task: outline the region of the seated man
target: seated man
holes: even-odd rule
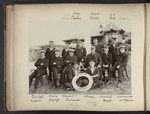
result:
[[[68,71],[68,80],[66,84],[67,91],[68,90],[73,89],[72,83],[72,79],[77,75],[80,73],[80,69],[78,64],[76,62],[73,67],[73,68]]]
[[[63,87],[65,87],[65,83],[66,83],[68,79],[66,77],[66,73],[68,76],[68,72],[73,66],[77,61],[77,57],[74,55],[74,51],[76,50],[70,49],[69,50],[69,55],[67,55],[64,61],[64,68],[62,74],[62,79],[61,80],[63,84]]]
[[[101,67],[102,63],[102,59],[100,54],[96,52],[96,48],[97,47],[93,46],[91,48],[91,53],[87,55],[85,62],[85,66],[84,64],[85,68],[88,68],[90,66],[89,63],[92,59],[95,63],[95,66],[98,67],[98,68],[100,72],[100,78],[99,78],[101,81],[102,77],[102,72]]]
[[[118,70],[118,87],[120,87],[120,85],[122,82],[122,75],[123,71],[126,66],[128,62],[128,55],[125,51],[125,47],[122,43],[119,47],[119,54],[117,60],[117,62],[113,65],[112,70],[112,72],[116,70]]]
[[[53,74],[53,80],[54,88],[60,85],[60,82],[61,76],[57,74],[61,73],[63,64],[63,60],[61,56],[60,58],[60,50],[59,49],[55,49],[55,55],[51,61],[52,70]]]
[[[94,82],[92,87],[100,86],[101,82],[99,79],[100,77],[100,72],[98,67],[95,67],[95,63],[92,59],[90,62],[89,60],[89,66],[86,70],[85,72],[90,75],[93,79]]]
[[[40,55],[41,53],[41,58],[36,61],[35,65],[37,68],[29,77],[29,88],[31,86],[32,82],[33,79],[36,78],[34,86],[34,91],[36,91],[38,83],[39,83],[40,79],[42,76],[47,74],[47,69],[49,62],[50,61],[46,58],[45,57],[45,53],[46,52],[42,51],[41,51]]]
[[[107,84],[109,84],[111,81],[110,69],[112,65],[112,56],[109,52],[108,54],[109,48],[108,44],[106,44],[102,47],[104,47],[104,53],[103,51],[101,55],[102,59],[102,73],[104,77],[104,81],[106,85],[107,78],[108,76],[108,80]]]

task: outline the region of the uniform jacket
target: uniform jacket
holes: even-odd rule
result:
[[[69,56],[69,51],[68,51],[65,49],[62,50],[62,53],[63,61],[68,54]]]
[[[78,46],[75,50],[75,55],[76,55],[78,59],[85,59],[87,53],[85,48],[83,47],[79,48]]]
[[[129,57],[127,53],[120,53],[118,56],[117,64],[122,67],[126,66],[128,62]]]
[[[113,63],[114,62],[118,61],[117,60],[117,59],[119,52],[118,48],[118,44],[115,44],[115,46],[112,44],[110,44],[109,47],[109,53],[112,54]]]
[[[51,63],[50,63],[52,67],[62,67],[63,65],[63,61],[62,57],[59,56],[59,57],[54,56],[52,60],[51,59]],[[55,64],[54,65],[54,63],[55,63]]]
[[[85,68],[89,67],[89,63],[92,59],[95,63],[96,68],[98,65],[102,65],[102,61],[101,57],[99,53],[93,53],[95,54],[90,53],[89,55],[88,53],[85,63]]]
[[[102,60],[102,64],[107,65],[113,64],[112,63],[112,55],[109,53],[107,53],[107,54],[103,52],[101,55]]]
[[[73,65],[77,62],[77,58],[74,54],[72,57],[69,55],[67,55],[64,61],[64,65],[66,66],[69,65]]]
[[[45,69],[46,71],[47,66],[48,68],[49,60],[46,58],[43,59],[41,58],[36,61],[35,66],[39,69]],[[43,63],[43,65],[40,64]]]
[[[51,51],[50,48],[47,48],[46,50],[45,57],[50,60],[48,61],[50,62],[55,55],[55,49],[54,47]]]
[[[102,45],[100,44],[96,44],[98,45],[93,45],[97,48],[96,49],[95,51],[100,54],[102,53]]]
[[[99,70],[96,66],[93,72],[91,71],[90,67],[88,67],[85,72],[91,76],[93,76],[99,74]]]

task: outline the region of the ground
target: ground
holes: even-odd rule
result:
[[[130,59],[129,59],[127,67],[128,74],[130,79],[128,80],[126,76],[126,74],[121,85],[121,87],[117,87],[117,81],[115,80],[112,81],[114,82],[110,84],[106,86],[107,85],[102,85],[102,86],[98,88],[94,88],[89,90],[85,92],[81,92],[74,90],[67,91],[63,89],[59,88],[55,89],[52,88],[52,84],[50,83],[49,85],[46,79],[44,79],[43,84],[42,86],[39,82],[39,84],[36,92],[33,93],[36,94],[92,94],[107,95],[130,95],[131,93],[131,63]],[[33,80],[32,85],[29,90],[31,95],[33,92],[33,88],[34,82]]]

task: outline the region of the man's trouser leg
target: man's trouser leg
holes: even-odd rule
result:
[[[66,80],[65,76],[66,78],[65,74],[66,75],[68,67],[66,66],[65,66],[62,72],[61,79],[62,85],[65,86]]]
[[[29,77],[29,88],[31,86],[32,82],[32,80],[36,77],[37,71],[35,70]]]
[[[109,74],[111,78],[113,77],[117,78],[116,77],[116,71],[117,64],[115,64],[111,67],[113,68],[110,68],[110,70]],[[114,76],[114,75],[115,75],[115,76]]]
[[[99,68],[99,80],[103,81],[102,80],[102,68]]]
[[[51,83],[52,79],[52,73],[51,75],[52,71],[52,67],[50,66],[48,67],[49,71],[49,80]]]
[[[61,69],[57,68],[53,68],[53,75],[54,79],[53,82],[55,87],[57,87],[57,85],[61,84],[60,83],[60,75],[58,75]],[[58,83],[59,83],[60,84],[58,84]]]
[[[122,82],[122,75],[124,68],[125,67],[120,67],[118,70],[118,83],[121,82]]]
[[[73,88],[72,84],[72,80],[74,76],[73,77],[73,72],[74,71],[70,70],[68,72],[68,80],[66,84],[66,87],[71,88]]]
[[[41,77],[46,74],[46,70],[38,70],[36,76],[35,85],[34,86],[35,90],[36,90]]]
[[[106,84],[106,75],[105,77],[106,73],[105,75],[105,70],[108,70],[104,67],[102,67],[102,74],[104,78],[104,84]]]

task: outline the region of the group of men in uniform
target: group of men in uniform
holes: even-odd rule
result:
[[[61,86],[59,87],[66,88],[72,88],[71,82],[74,76],[75,76],[82,71],[83,72],[85,72],[93,77],[94,82],[93,87],[100,84],[99,82],[103,82],[101,84],[110,84],[112,80],[112,76],[114,78],[118,78],[118,86],[120,86],[122,79],[123,70],[125,69],[128,62],[128,54],[127,54],[125,49],[125,45],[123,44],[118,45],[118,43],[115,37],[112,38],[112,43],[110,44],[106,44],[102,45],[98,43],[98,39],[96,38],[93,39],[93,44],[91,47],[91,52],[87,55],[86,48],[82,46],[82,41],[78,41],[77,43],[77,47],[75,49],[70,47],[69,44],[66,44],[66,48],[62,50],[62,56],[60,56],[61,51],[57,48],[54,48],[54,44],[52,40],[49,43],[49,48],[47,48],[46,52],[41,51],[41,58],[36,61],[35,65],[37,68],[29,77],[29,85],[30,87],[33,79],[34,77],[35,79],[34,89],[36,90],[41,77],[47,73],[47,67],[49,72],[48,74],[50,83],[52,80],[53,84],[54,89],[55,88]],[[82,85],[86,85],[88,82],[88,80],[83,79],[79,81],[78,80],[80,86]],[[116,72],[115,74],[116,69],[118,72],[118,77],[116,77]]]

